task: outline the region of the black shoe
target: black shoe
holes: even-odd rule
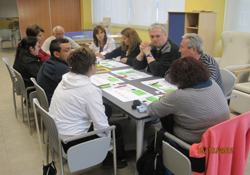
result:
[[[135,157],[136,153],[136,150],[129,150],[124,152],[126,153],[122,155],[124,156],[122,156],[118,157],[118,159],[123,161],[124,160],[130,159],[134,157]]]
[[[113,154],[109,152],[108,153],[106,157],[102,163],[102,166],[100,166],[104,169],[114,168],[113,167]],[[126,167],[128,165],[126,161],[117,160],[117,167],[118,169]]]

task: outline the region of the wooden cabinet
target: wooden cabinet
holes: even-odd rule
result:
[[[169,19],[168,20],[168,34],[169,38],[175,42],[176,44],[180,45],[180,44],[182,40],[182,36],[187,33],[195,33],[201,36],[204,42],[204,53],[208,54],[212,56],[213,56],[214,50],[214,44],[216,28],[216,13],[212,12],[169,12],[168,14]]]

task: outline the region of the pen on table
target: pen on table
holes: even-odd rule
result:
[[[150,85],[154,85],[158,83],[159,82],[154,82],[156,83],[153,83]]]
[[[105,84],[100,85],[98,86],[103,86],[110,85],[110,83]]]
[[[127,85],[123,85],[115,87],[116,88],[125,87]]]
[[[128,76],[119,76],[116,78],[126,78]]]

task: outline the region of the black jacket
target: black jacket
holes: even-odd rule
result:
[[[116,48],[116,49],[111,52],[106,54],[105,57],[106,59],[110,59],[115,58],[119,56],[121,56],[121,58],[125,58],[126,57],[127,59],[126,65],[127,64],[131,66],[133,66],[133,59],[135,59],[135,58],[140,52],[139,44],[132,52],[131,54],[126,56],[126,53],[125,51],[122,51],[121,47]]]
[[[39,71],[41,58],[35,56],[30,53],[26,55],[24,55],[20,58],[15,59],[14,66],[13,64],[13,68],[21,74],[24,81],[26,87],[33,86],[34,86],[32,80],[31,82],[30,78],[33,77],[36,79],[38,71]]]
[[[135,58],[133,61],[133,65],[135,69],[144,69],[147,67],[146,71],[153,74],[155,76],[159,76],[164,77],[165,72],[168,70],[172,62],[177,59],[181,57],[181,55],[179,51],[178,52],[179,48],[173,41],[168,38],[168,39],[165,45],[159,50],[157,50],[157,48],[151,44],[152,49],[151,52],[152,53],[155,60],[155,61],[150,62],[150,64],[148,64],[146,57],[141,61],[139,61]]]

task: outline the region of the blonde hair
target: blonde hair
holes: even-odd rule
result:
[[[137,32],[132,28],[129,27],[124,29],[121,32],[121,34],[128,38],[129,40],[129,45],[126,45],[122,42],[121,46],[122,50],[126,52],[127,50],[128,54],[128,55],[132,53],[132,52],[137,46],[141,44],[142,41],[139,36]]]

